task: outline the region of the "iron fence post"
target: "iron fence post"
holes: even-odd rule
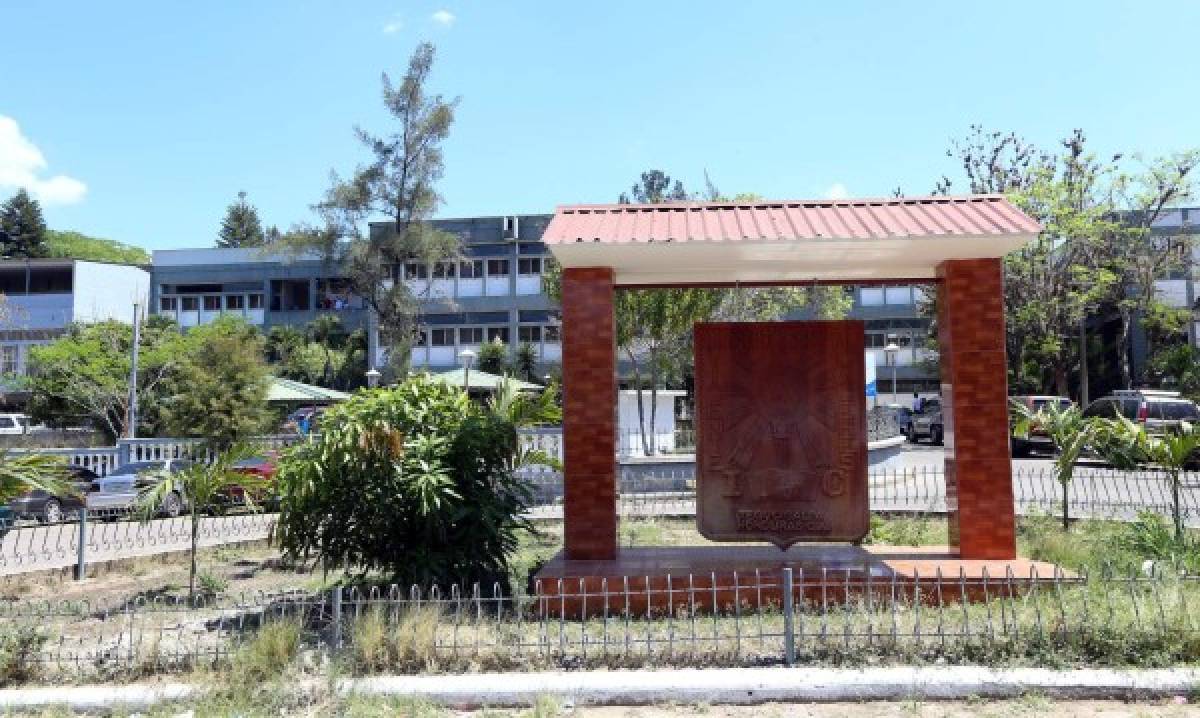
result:
[[[793,597],[793,568],[785,567],[782,571],[782,604],[784,624],[785,663],[790,666],[795,663],[795,647]]]
[[[331,600],[332,622],[332,627],[330,639],[331,646],[331,650],[336,651],[340,649],[342,644],[342,590],[340,586],[336,586],[332,589]]]
[[[78,533],[77,562],[75,576],[75,580],[83,580],[86,576],[86,553],[87,531],[87,509],[85,505],[79,510]]]

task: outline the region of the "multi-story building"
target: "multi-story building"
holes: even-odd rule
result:
[[[141,267],[68,259],[6,259],[0,261],[0,370],[0,374],[9,378],[26,374],[30,346],[47,343],[62,335],[71,322],[91,322],[114,320],[131,323],[135,304],[146,307],[151,274]]]
[[[414,261],[394,269],[396,281],[405,281],[422,302],[422,326],[409,361],[414,368],[447,369],[457,366],[459,353],[467,349],[478,350],[483,343],[497,339],[508,345],[530,343],[544,363],[557,363],[561,352],[555,306],[542,292],[541,277],[548,254],[540,240],[549,215],[516,216],[434,220],[435,228],[458,235],[462,244],[462,260],[429,265]],[[175,318],[183,328],[208,323],[222,314],[233,313],[266,330],[279,325],[304,326],[321,314],[339,315],[348,330],[370,326],[366,304],[352,293],[343,272],[320,256],[275,252],[259,248],[155,250],[153,257],[152,305],[158,313]],[[372,223],[373,233],[394,231],[390,223]],[[386,349],[376,351],[376,367],[386,364]]]
[[[543,365],[555,364],[562,358],[557,307],[543,292],[542,275],[550,254],[540,240],[550,214],[434,220],[435,228],[458,235],[462,246],[461,260],[430,265],[415,260],[395,269],[396,280],[406,282],[422,304],[421,328],[411,351],[410,366],[439,370],[456,367],[464,350],[478,351],[483,344],[497,339],[509,346],[531,344]],[[303,326],[322,313],[336,313],[348,329],[370,326],[364,302],[353,296],[338,268],[316,256],[296,256],[257,249],[210,249],[158,250],[153,253],[153,307],[187,327],[205,323],[224,313],[234,312],[266,330],[277,325]],[[929,322],[918,311],[922,288],[907,286],[857,288],[850,316],[867,322],[866,347],[876,355],[881,395],[891,392],[892,370],[883,348],[891,342],[901,347],[895,354],[897,393],[937,391],[937,370],[925,345]],[[372,223],[372,233],[394,232],[390,222]],[[387,363],[386,347],[375,351],[375,367]]]

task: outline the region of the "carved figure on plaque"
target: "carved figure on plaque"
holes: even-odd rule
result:
[[[695,326],[698,506],[697,517],[700,533],[715,541],[769,541],[783,548],[800,541],[859,541],[869,529],[866,477],[866,446],[864,328],[862,321],[816,322],[708,323]]]

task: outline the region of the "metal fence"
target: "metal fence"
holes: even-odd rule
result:
[[[121,513],[89,511],[86,516],[72,515],[64,523],[44,524],[28,521],[6,525],[0,520],[0,575],[76,567],[77,574],[89,564],[190,549],[189,517],[141,522]],[[1150,471],[1128,472],[1080,467],[1070,488],[1070,516],[1077,518],[1131,521],[1143,510],[1170,517],[1173,505],[1170,481],[1164,473]],[[624,467],[619,476],[618,511],[623,518],[694,517],[696,501],[694,464],[675,467]],[[868,478],[870,509],[875,512],[906,514],[938,514],[947,511],[946,475],[939,466],[906,469],[872,471]],[[1062,507],[1062,489],[1049,468],[1015,468],[1013,476],[1014,505],[1018,514],[1059,514]],[[277,514],[244,514],[202,517],[200,525],[200,547],[268,539],[274,529]],[[534,500],[529,517],[542,520],[562,519],[563,477],[558,471],[536,470],[528,473]],[[1200,473],[1184,474],[1180,496],[1180,512],[1188,526],[1200,526]]]
[[[166,599],[117,602],[53,602],[0,605],[0,648],[20,647],[9,659],[24,661],[26,673],[81,678],[126,674],[143,675],[238,660],[240,649],[264,629],[292,633],[304,650],[343,657],[343,665],[358,673],[558,668],[911,661],[1006,662],[1061,660],[1078,664],[1121,665],[1147,660],[1188,663],[1200,658],[1195,606],[1200,604],[1200,581],[1175,575],[1143,577],[987,574],[977,577],[933,575],[916,582],[832,570],[813,575],[785,569],[771,573],[669,576],[655,582],[631,576],[598,583],[564,582],[509,596],[498,586],[358,590],[342,588],[316,593],[293,592],[199,600]]]
[[[1141,510],[1170,516],[1173,507],[1171,481],[1166,473],[1159,471],[1132,471],[1079,467],[1070,486],[1069,503],[1071,517],[1127,521],[1133,520]],[[674,468],[655,467],[651,471],[625,466],[618,475],[618,511],[623,516],[690,516],[695,514],[695,465],[682,465]],[[894,513],[944,513],[947,509],[947,490],[945,472],[940,465],[899,469],[877,469],[868,474],[869,503],[872,511]],[[1062,488],[1050,467],[1015,467],[1013,471],[1014,506],[1018,514],[1059,513],[1062,509]],[[543,469],[529,474],[537,506],[532,515],[539,518],[555,518],[561,515],[563,488],[562,473]],[[1180,495],[1180,513],[1190,525],[1200,525],[1200,473],[1188,472],[1182,476]]]

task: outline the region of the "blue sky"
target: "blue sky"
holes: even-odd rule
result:
[[[428,39],[439,47],[432,87],[462,100],[446,153],[443,217],[551,211],[556,204],[612,201],[646,168],[661,168],[700,190],[705,169],[725,193],[752,192],[775,198],[882,195],[899,185],[908,194],[925,193],[942,173],[956,174],[945,147],[972,123],[1018,132],[1048,146],[1075,127],[1085,128],[1098,150],[1158,153],[1200,145],[1200,63],[1191,40],[1200,26],[1200,3],[1072,2],[943,3],[825,2],[353,2],[0,2],[0,196],[28,183],[45,198],[48,223],[153,248],[211,245],[225,206],[243,189],[268,223],[286,226],[311,218],[308,208],[327,185],[330,169],[348,170],[365,157],[350,132],[356,123],[380,131],[388,125],[379,100],[379,72],[402,73],[414,44]]]

